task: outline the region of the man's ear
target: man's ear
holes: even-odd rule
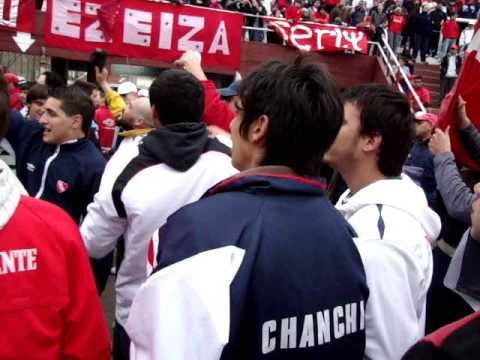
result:
[[[264,143],[266,139],[266,135],[268,131],[269,125],[269,118],[267,115],[263,114],[254,121],[251,125],[249,131],[249,141],[255,144],[262,144]]]
[[[376,152],[378,151],[380,147],[382,142],[382,138],[380,134],[376,133],[372,133],[374,134],[364,136],[366,141],[365,141],[362,148],[366,152]]]
[[[71,116],[72,121],[72,125],[73,129],[77,130],[78,129],[82,129],[83,117],[82,115],[78,114]],[[88,136],[88,134],[85,134],[85,136]]]

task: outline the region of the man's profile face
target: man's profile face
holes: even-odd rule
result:
[[[42,124],[44,128],[43,139],[44,142],[50,144],[61,144],[69,140],[73,139],[74,128],[73,124],[74,122],[73,118],[65,113],[61,107],[62,103],[60,100],[50,96],[45,103],[45,111],[40,120],[40,124]]]
[[[344,104],[344,120],[335,141],[327,152],[324,157],[325,162],[337,170],[345,167],[353,160],[358,159],[361,154],[360,139],[361,141],[360,130],[361,130],[360,117],[361,113],[354,103],[348,102]]]

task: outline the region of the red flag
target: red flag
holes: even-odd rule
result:
[[[99,28],[103,33],[107,41],[111,40],[113,36],[114,26],[117,22],[120,6],[119,0],[114,0],[105,3],[97,10],[97,14],[99,23]]]
[[[453,95],[445,99],[442,105],[442,110],[439,115],[439,128],[444,129],[456,122],[457,116],[457,106],[459,94],[467,103],[466,110],[469,118],[476,127],[480,130],[480,35],[480,31],[477,31],[472,40],[466,53],[461,72],[454,87],[451,92]],[[453,130],[455,126],[452,126],[450,131],[452,150],[454,152],[456,160],[463,165],[475,170],[480,170],[480,165],[477,164],[469,157],[461,143],[457,131]]]

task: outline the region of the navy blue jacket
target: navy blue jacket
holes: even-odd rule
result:
[[[12,111],[10,115],[10,126],[6,137],[15,151],[17,175],[29,194],[60,206],[78,223],[86,212],[87,205],[93,200],[93,196],[98,190],[102,174],[105,166],[105,162],[99,150],[87,139],[80,139],[76,142],[60,145],[47,144],[43,142],[43,127],[36,121],[24,119],[20,113]],[[46,163],[49,163],[46,173],[44,172]]]
[[[192,255],[207,254],[210,250],[233,247],[245,253],[230,286],[224,290],[230,293],[229,319],[230,327],[228,343],[223,349],[220,359],[362,359],[365,347],[364,312],[368,294],[363,264],[352,238],[353,231],[324,195],[325,184],[314,180],[287,175],[261,173],[256,175],[238,175],[224,181],[212,189],[199,201],[183,208],[169,218],[166,225],[159,231],[158,275],[163,272],[163,276],[151,276],[149,287],[159,285],[157,294],[162,294],[162,282],[175,273],[171,265],[187,264]],[[174,306],[184,314],[191,314],[193,318],[196,311],[195,298],[190,297],[184,301],[184,308]],[[185,348],[169,348],[162,353],[166,358],[182,352]],[[131,319],[130,334],[135,345],[135,319]],[[182,287],[184,283],[171,279],[167,282]],[[165,309],[157,307],[154,311],[176,311],[172,308]],[[149,317],[147,307],[140,310]],[[182,304],[182,299],[175,299],[175,304]],[[209,346],[208,341],[199,341],[205,346]],[[143,288],[137,295],[140,302]],[[185,324],[187,333],[192,324]],[[206,319],[202,317],[201,323],[207,323]],[[186,270],[181,272],[185,279]],[[197,307],[206,306],[200,302]],[[191,269],[193,277],[196,269]],[[206,262],[202,268],[212,262]]]
[[[428,147],[428,143],[417,139],[413,146],[405,163],[405,167],[404,171],[415,181],[421,186],[424,191],[430,206],[431,207],[435,208],[437,196],[436,182],[434,170],[433,156]]]
[[[430,36],[433,30],[433,22],[431,16],[426,12],[422,12],[416,17],[414,26],[415,30],[415,33],[422,36]]]

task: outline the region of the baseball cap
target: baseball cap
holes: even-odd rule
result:
[[[138,92],[137,88],[134,83],[130,82],[125,82],[120,84],[117,91],[119,95],[126,95],[133,92],[136,93]]]
[[[435,127],[438,121],[438,116],[432,113],[424,112],[420,112],[422,111],[415,113],[415,119],[421,121],[427,121],[431,123],[433,127]]]
[[[221,88],[217,90],[220,95],[224,97],[229,97],[238,95],[239,90],[240,86],[241,80],[237,80],[233,82],[226,88]]]
[[[456,44],[452,44],[454,45],[451,45],[451,49],[455,49],[458,50],[459,48],[460,47]]]

